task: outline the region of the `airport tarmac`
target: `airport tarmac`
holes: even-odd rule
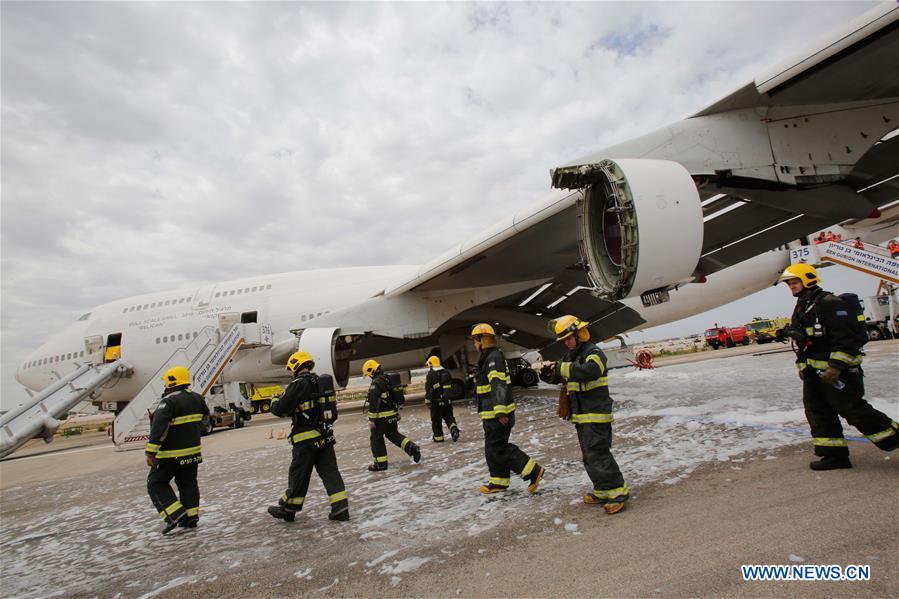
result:
[[[517,392],[518,421],[511,439],[547,467],[547,478],[539,494],[530,496],[518,479],[504,496],[481,497],[476,488],[486,477],[480,426],[471,401],[455,406],[463,435],[459,443],[432,444],[424,406],[406,408],[399,428],[422,445],[423,461],[417,465],[392,445],[390,471],[374,474],[364,471],[370,457],[365,421],[358,408],[344,410],[336,427],[338,460],[350,494],[351,522],[328,522],[327,501],[319,480],[314,475],[304,511],[293,524],[276,521],[264,512],[283,490],[291,451],[286,441],[266,438],[287,423],[265,415],[241,430],[220,431],[204,439],[205,462],[201,467],[201,529],[166,539],[145,491],[146,470],[141,452],[115,453],[100,434],[30,445],[0,464],[0,589],[6,597],[173,597],[187,594],[213,597],[332,596],[694,596],[699,595],[892,596],[899,581],[899,451],[887,455],[861,440],[851,442],[855,469],[820,473],[807,469],[811,448],[791,353],[728,355],[738,349],[699,353],[693,361],[648,371],[620,370],[610,372],[611,392],[616,399],[615,454],[632,489],[632,502],[624,513],[611,517],[579,500],[590,485],[582,467],[572,426],[555,418],[555,389]],[[870,564],[869,582],[742,582],[740,564]],[[866,345],[866,385],[872,405],[899,419],[899,342]]]

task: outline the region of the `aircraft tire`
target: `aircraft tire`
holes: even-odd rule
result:
[[[539,378],[536,372],[532,369],[522,369],[519,374],[519,379],[521,387],[527,388],[536,386],[539,382]]]

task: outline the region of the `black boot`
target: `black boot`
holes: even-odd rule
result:
[[[198,525],[199,517],[186,517],[178,522],[178,526],[188,529],[196,529]]]
[[[368,471],[376,472],[379,471],[383,471],[388,469],[388,465],[385,463],[374,463],[367,466]]]
[[[415,463],[419,463],[421,459],[421,454],[420,449],[417,445],[413,444],[410,450],[410,455]]]
[[[329,513],[328,518],[333,521],[348,521],[350,518],[348,507],[344,507],[344,508],[338,511]]]
[[[877,444],[877,445],[881,450],[888,451],[892,451],[899,447],[899,428],[897,428],[896,423],[893,423],[892,428],[898,432],[896,432]]]
[[[450,432],[453,442],[454,442],[458,441],[460,434],[460,432],[457,426],[453,425],[451,428]]]
[[[275,518],[284,520],[287,522],[293,522],[295,518],[296,511],[286,509],[282,506],[278,505],[276,506],[269,506],[267,509],[268,513]]]
[[[828,456],[824,456],[819,460],[811,462],[808,466],[813,470],[820,471],[827,470],[852,468],[852,465],[848,457]]]
[[[173,518],[167,521],[165,526],[161,532],[162,535],[166,535],[168,534],[177,527],[186,519],[186,515],[183,511],[177,518]]]

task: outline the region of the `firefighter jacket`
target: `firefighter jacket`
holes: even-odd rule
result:
[[[564,360],[559,362],[555,371],[555,382],[563,382],[566,386],[571,406],[571,422],[577,424],[600,423],[611,423],[613,419],[611,411],[611,400],[608,389],[607,360],[603,352],[593,343],[588,341],[580,344],[568,353]]]
[[[444,400],[445,394],[451,390],[451,385],[447,371],[441,367],[429,369],[426,377],[425,388],[425,396],[427,400],[434,405],[439,406],[446,405],[448,402]]]
[[[815,286],[807,297],[800,297],[793,312],[791,326],[804,334],[806,341],[798,343],[797,366],[800,370],[810,367],[817,370],[824,370],[831,366],[840,369],[859,366],[862,361],[861,345],[857,332],[856,314],[842,298]]]
[[[508,365],[501,350],[495,347],[491,347],[482,352],[478,364],[476,379],[476,390],[478,405],[478,411],[482,419],[493,419],[500,415],[509,415],[514,414],[515,406],[511,391],[511,382]]]
[[[291,444],[295,446],[302,443],[311,442],[317,447],[334,440],[328,425],[322,417],[328,403],[328,398],[321,395],[318,376],[310,372],[305,372],[297,375],[295,379],[288,386],[281,397],[272,403],[271,410],[276,416],[292,416],[292,425],[290,437]]]
[[[202,395],[188,390],[187,384],[165,390],[159,405],[153,415],[149,438],[144,451],[158,459],[174,459],[177,466],[185,466],[202,462],[201,449],[201,432],[204,421],[209,420],[209,409]]]
[[[391,387],[388,375],[384,372],[380,372],[372,378],[368,394],[369,411],[368,416],[370,420],[393,417],[398,415],[397,406],[391,401]]]

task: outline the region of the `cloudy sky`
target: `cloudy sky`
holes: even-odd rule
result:
[[[24,395],[13,378],[15,365],[44,338],[96,304],[131,295],[271,272],[345,266],[421,263],[548,191],[548,170],[560,162],[679,120],[752,79],[757,73],[870,7],[870,3],[169,3],[2,3],[2,80],[2,396],[7,407]],[[791,300],[774,288],[730,314],[736,320],[772,310],[788,311]],[[669,326],[664,335],[703,329],[706,324]],[[868,279],[849,277],[865,296],[874,290]]]

